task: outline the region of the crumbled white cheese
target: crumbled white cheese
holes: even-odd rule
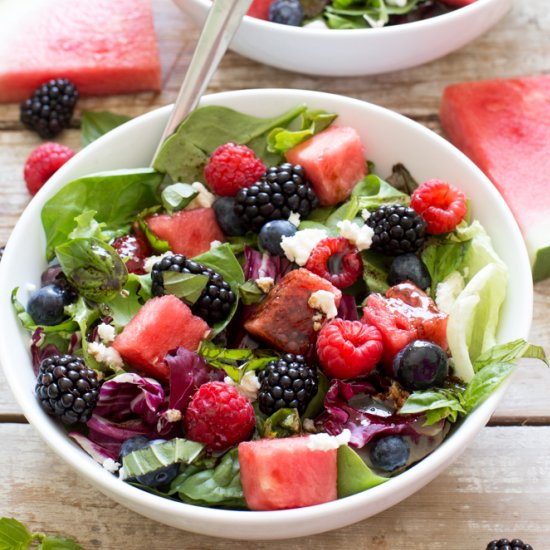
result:
[[[106,347],[103,343],[95,342],[88,343],[88,352],[95,360],[99,362],[115,368],[121,368],[123,365],[123,361],[117,350],[111,347]]]
[[[367,221],[368,217],[369,218],[371,214],[371,212],[367,209],[366,208],[361,210],[361,216],[364,221]]]
[[[251,402],[256,401],[260,387],[260,383],[257,377],[253,371],[247,371],[242,377],[240,383],[236,383],[228,376],[224,377],[224,382],[231,386],[236,387],[239,392]]]
[[[113,342],[115,338],[116,334],[115,326],[114,328],[111,324],[101,323],[97,328],[99,338],[104,344],[108,344]]]
[[[372,239],[374,232],[372,228],[366,225],[360,226],[348,220],[343,220],[337,223],[337,226],[340,231],[340,235],[346,239],[360,250],[364,250],[369,249],[372,243]]]
[[[113,474],[119,471],[121,467],[121,464],[117,462],[110,458],[108,458],[103,461],[102,466],[109,472]]]
[[[341,433],[336,436],[332,436],[326,433],[313,434],[308,437],[307,447],[311,450],[317,450],[326,451],[338,448],[343,445],[347,445],[351,438],[351,433],[349,429],[344,429]]]
[[[164,414],[165,417],[168,422],[173,423],[180,421],[182,418],[182,414],[180,410],[176,409],[167,409]]]
[[[326,230],[312,228],[308,228],[297,232],[292,237],[283,236],[281,242],[281,246],[287,258],[291,261],[301,266],[305,265],[312,251],[320,241],[328,237]]]
[[[190,209],[201,208],[211,208],[215,200],[215,196],[200,182],[195,182],[190,185],[197,191],[198,191],[198,195],[185,207],[186,210]]]
[[[258,286],[263,293],[267,294],[271,289],[274,285],[274,279],[271,277],[259,277],[259,278],[255,280],[256,285]]]
[[[300,223],[300,214],[296,212],[292,212],[289,217],[288,220],[288,221],[296,227],[298,227]]]
[[[337,313],[337,308],[335,302],[335,296],[332,292],[324,290],[317,290],[311,294],[308,300],[308,305],[313,309],[315,309],[321,312],[329,319],[336,317]]]
[[[171,251],[168,251],[161,255],[156,255],[148,257],[144,260],[144,263],[143,268],[146,272],[150,273],[151,272],[154,265],[156,263],[160,261],[165,257],[173,255]]]
[[[309,418],[305,418],[303,421],[303,427],[304,431],[312,433],[316,433],[316,428],[313,420]]]
[[[303,24],[303,28],[316,29],[328,29],[328,27],[325,22],[321,19],[315,19],[304,25]]]
[[[222,245],[223,244],[222,242],[218,240],[213,240],[215,241],[211,241],[210,246],[210,250],[214,249]]]
[[[34,292],[37,288],[37,287],[35,284],[31,283],[27,283],[25,286],[26,290],[30,293]]]
[[[441,282],[436,287],[436,293],[435,300],[436,304],[441,311],[449,314],[457,298],[464,288],[464,279],[458,271],[453,271]]]

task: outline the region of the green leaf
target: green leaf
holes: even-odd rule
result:
[[[410,394],[405,403],[400,409],[399,414],[426,414],[426,425],[430,425],[435,423],[444,418],[448,419],[451,422],[456,422],[458,416],[466,413],[463,403],[462,395],[460,391],[453,391],[445,389],[431,389],[433,390],[417,391]]]
[[[159,204],[157,190],[164,176],[151,169],[136,169],[103,173],[84,177],[70,182],[45,203],[42,209],[41,217],[46,236],[46,254],[48,259],[52,259],[54,249],[66,241],[77,225],[75,219],[86,211],[96,211],[95,220],[101,224],[105,224],[103,230],[119,230],[125,226],[129,227],[139,213],[146,208]]]
[[[96,302],[107,302],[115,298],[122,289],[127,280],[128,274],[125,264],[115,250],[107,244],[97,239],[91,238],[78,238],[66,242],[55,249],[56,255],[66,277],[83,297]]]
[[[364,462],[359,455],[348,446],[344,445],[338,448],[337,455],[337,486],[338,498],[342,498],[359,493],[387,481],[387,478],[376,475]]]
[[[161,205],[158,205],[144,209],[135,217],[140,229],[145,236],[150,246],[155,253],[160,254],[170,251],[170,246],[168,241],[158,238],[154,232],[150,228],[146,220],[148,217],[153,215],[161,209]]]
[[[76,302],[66,307],[66,312],[71,315],[72,320],[77,323],[79,328],[81,337],[82,353],[86,363],[89,368],[93,368],[97,370],[102,370],[103,367],[91,356],[88,353],[88,347],[89,343],[87,337],[90,326],[100,318],[100,312],[97,307],[90,307],[89,305],[83,297],[79,297]]]
[[[31,546],[32,540],[32,536],[31,534],[22,523],[12,518],[1,517],[0,520],[0,550],[25,550]]]
[[[262,300],[265,295],[263,292],[258,286],[254,280],[247,280],[246,282],[239,286],[239,294],[242,301],[244,305],[250,305],[258,303]]]
[[[520,339],[504,344],[497,345],[488,350],[477,358],[473,365],[475,373],[493,363],[501,362],[506,363],[522,358],[530,358],[539,359],[549,366],[549,362],[543,347],[531,344],[522,339]]]
[[[280,438],[289,437],[301,433],[301,426],[300,417],[296,409],[284,408],[278,410],[273,414],[267,418],[263,424],[261,435],[264,438]]]
[[[192,305],[197,301],[209,280],[208,276],[198,274],[173,272],[169,271],[165,271],[162,275],[166,294],[172,294],[185,301],[188,305]]]
[[[95,140],[116,127],[130,120],[130,117],[106,111],[92,112],[94,111],[82,111],[81,130],[81,136],[83,148]]]
[[[178,182],[168,186],[163,190],[161,195],[162,203],[165,209],[170,214],[183,209],[200,193],[191,184]]]
[[[399,163],[392,167],[392,174],[386,179],[387,183],[399,191],[408,195],[411,195],[418,188],[419,184],[413,177],[408,170],[403,164]]]
[[[144,279],[150,281],[150,274],[139,276],[133,273],[130,273],[121,293],[117,294],[117,296],[107,304],[101,304],[102,311],[103,315],[107,315],[113,318],[112,324],[119,329],[125,327],[136,314],[143,305],[151,296],[150,290],[144,287]]]
[[[72,540],[64,538],[54,537],[44,537],[41,542],[37,548],[37,550],[84,550],[82,547]]]
[[[303,418],[314,418],[323,410],[325,397],[330,385],[328,378],[320,371],[318,371],[318,390],[316,394],[312,399],[308,405],[304,413]]]
[[[377,292],[383,294],[387,291],[389,287],[388,280],[389,266],[391,259],[371,250],[360,251],[363,264],[363,279],[368,288],[372,292]]]
[[[476,373],[469,383],[463,395],[465,408],[468,413],[487,398],[513,371],[515,367],[515,363],[502,362],[487,365]]]
[[[102,230],[103,224],[99,224],[95,219],[96,210],[86,210],[80,215],[75,217],[76,226],[69,235],[69,239],[84,238],[95,238],[104,241],[108,241],[110,237],[105,235]]]

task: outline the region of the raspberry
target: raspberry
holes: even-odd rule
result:
[[[350,244],[348,240],[343,237],[327,238],[320,241],[311,253],[305,267],[310,271],[328,280],[335,286],[340,289],[345,288],[354,283],[361,274],[363,269],[362,260],[358,249]]]
[[[150,254],[150,248],[148,243],[144,237],[129,234],[118,237],[110,244],[117,252],[125,262],[126,267],[129,273],[133,273],[141,275],[145,274],[144,264],[145,260]]]
[[[419,186],[412,194],[410,205],[415,211],[423,217],[427,224],[427,232],[431,234],[440,234],[449,232],[454,230],[457,225],[464,219],[467,209],[466,198],[462,191],[442,180],[435,179],[431,179]]]
[[[31,195],[35,195],[51,176],[72,157],[74,156],[75,152],[67,146],[52,142],[46,142],[33,150],[26,162],[24,169],[24,177],[28,190]]]
[[[255,415],[251,404],[236,388],[222,382],[208,382],[201,385],[190,401],[184,417],[184,424],[189,439],[205,444],[210,451],[223,451],[248,438],[251,434],[255,425]]]
[[[266,167],[261,159],[257,158],[254,152],[248,146],[231,143],[226,143],[215,150],[211,156],[204,170],[206,182],[214,193],[223,196],[234,196],[240,189],[248,187],[257,181],[266,171]]]
[[[322,328],[317,339],[317,352],[321,368],[327,376],[335,378],[353,378],[366,375],[375,368],[382,355],[383,350],[382,335],[376,327],[357,321],[351,321],[340,319],[335,319]]]

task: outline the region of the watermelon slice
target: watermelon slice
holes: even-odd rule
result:
[[[169,368],[163,359],[168,352],[181,346],[191,351],[197,351],[201,341],[207,336],[210,330],[206,322],[202,319],[193,315],[189,307],[176,297],[172,295],[167,295],[149,300],[116,338],[113,345],[123,359],[144,376],[150,376],[158,380],[165,381],[169,378]]]
[[[302,166],[318,197],[321,205],[334,205],[344,201],[349,197],[354,187],[367,173],[367,166],[360,136],[355,129],[348,127],[342,127],[330,126],[330,127],[288,151],[285,156],[288,161]]]
[[[217,222],[214,210],[210,208],[198,208],[196,209],[178,211],[171,216],[167,214],[153,216],[147,219],[147,224],[152,232],[159,238],[168,242],[171,250],[175,253],[184,255],[188,257],[193,257],[209,250],[212,242],[217,241],[223,242],[225,237]]]
[[[337,449],[323,450],[309,448],[308,444],[310,436],[277,439],[264,439],[240,443],[238,449],[241,481],[246,502],[250,510],[270,510],[296,508],[328,502],[337,499]]]
[[[161,88],[159,55],[154,27],[150,0],[56,0],[52,2],[41,0],[2,0],[0,7],[0,102],[18,102],[27,98],[38,85],[52,78],[65,77],[73,81],[82,96],[113,94],[153,90],[157,91]]]
[[[534,280],[540,280],[550,276],[550,194],[548,190],[548,175],[550,168],[550,75],[526,78],[470,82],[453,85],[445,88],[440,111],[441,123],[450,141],[470,157],[490,178],[506,201],[521,228],[531,258]]]

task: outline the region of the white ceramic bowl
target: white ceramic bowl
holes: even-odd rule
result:
[[[485,32],[505,15],[512,5],[513,0],[479,0],[474,3],[449,13],[426,20],[383,28],[340,30],[292,27],[245,16],[230,46],[232,50],[253,60],[282,69],[306,74],[324,76],[356,76],[378,74],[395,71],[419,65],[444,56],[468,43]],[[203,25],[212,0],[174,0],[178,5],[194,19],[197,24]]]
[[[161,522],[193,532],[228,538],[257,539],[276,539],[308,535],[342,527],[373,515],[399,502],[425,485],[449,465],[486,423],[506,389],[502,387],[464,421],[435,452],[407,471],[386,483],[359,494],[322,505],[293,510],[265,512],[228,511],[197,507],[154,496],[118,480],[99,465],[67,437],[63,429],[42,410],[33,394],[35,381],[28,352],[29,336],[21,328],[10,303],[11,289],[38,283],[45,264],[43,252],[45,242],[39,215],[44,202],[69,181],[95,171],[148,166],[171,108],[166,107],[136,118],[89,145],[59,170],[29,204],[12,233],[0,266],[0,359],[10,386],[26,417],[55,452],[103,493],[133,510]],[[528,256],[516,223],[503,200],[486,177],[464,156],[445,140],[415,122],[385,109],[357,100],[323,93],[294,90],[249,90],[212,95],[204,98],[202,105],[223,105],[257,116],[272,116],[303,102],[312,108],[323,109],[339,113],[339,124],[354,126],[361,135],[368,158],[374,160],[380,174],[387,174],[395,162],[403,162],[420,181],[433,177],[445,179],[462,188],[472,201],[474,216],[482,222],[493,239],[496,250],[510,268],[510,283],[499,335],[501,342],[528,336],[532,312],[532,285]]]

